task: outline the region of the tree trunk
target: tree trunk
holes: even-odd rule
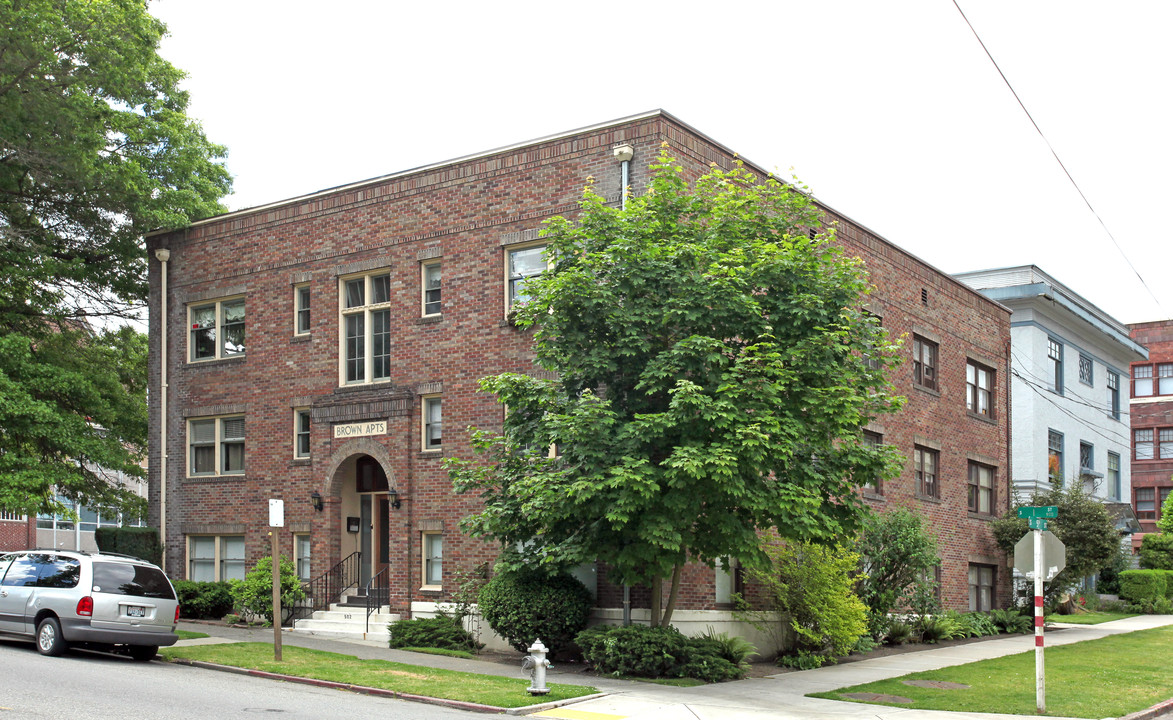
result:
[[[662,624],[665,628],[670,625],[678,594],[682,573],[683,564],[678,564],[673,571],[669,598],[668,603],[663,616]]]
[[[650,616],[650,623],[651,627],[660,627],[660,622],[662,583],[662,578],[657,577],[653,579],[651,589]]]

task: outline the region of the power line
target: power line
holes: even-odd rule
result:
[[[960,7],[957,0],[951,0],[956,8],[1021,108],[1028,118],[1079,195],[1103,229],[1129,267],[1163,313],[1168,314],[1157,297],[1126,254],[1108,227],[1066,167],[1056,151],[1031,114],[1015,90],[974,27]]]

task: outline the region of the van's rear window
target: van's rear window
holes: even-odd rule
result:
[[[158,568],[121,563],[93,562],[93,591],[114,594],[165,599],[176,599],[173,590],[165,575]]]

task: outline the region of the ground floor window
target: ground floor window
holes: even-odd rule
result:
[[[236,579],[243,580],[245,576],[245,536],[208,536],[188,536],[188,579],[195,581],[222,581]]]
[[[294,545],[296,561],[296,568],[299,579],[303,581],[307,581],[311,580],[311,567],[310,562],[311,552],[310,535],[306,534],[299,534],[294,536]]]
[[[423,559],[423,586],[430,588],[438,588],[442,587],[443,537],[441,533],[424,533],[422,545]]]
[[[742,581],[743,581],[742,570],[736,558],[729,558],[718,561],[715,568],[715,602],[720,606],[733,604],[735,596],[743,592]]]
[[[970,564],[968,572],[969,598],[969,610],[989,612],[994,607],[995,595],[995,586],[996,568],[990,565]]]

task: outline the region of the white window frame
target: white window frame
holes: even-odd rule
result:
[[[216,360],[242,358],[246,356],[247,346],[248,313],[245,295],[237,295],[218,299],[189,303],[186,308],[187,322],[187,336],[188,350],[187,357],[189,363],[211,362]],[[223,329],[226,325],[224,313],[225,305],[234,305],[240,303],[245,309],[244,318],[241,322],[245,332],[245,349],[238,352],[226,352],[222,343]],[[197,345],[193,337],[196,331],[207,329],[212,328],[216,339],[213,344],[214,354],[210,356],[197,358],[195,354]],[[194,312],[213,307],[214,322],[211,326],[195,327]]]
[[[443,314],[443,265],[441,259],[432,259],[421,263],[421,317],[437,317]],[[435,289],[428,286],[429,274],[433,270],[437,272],[439,281]],[[438,307],[433,311],[429,313],[428,306],[433,303]],[[435,299],[429,300],[429,293],[435,291]]]
[[[225,421],[238,419],[244,421],[246,416],[239,414],[187,418],[186,455],[186,477],[191,478],[229,476],[229,477],[242,476],[246,473],[247,441],[247,423],[244,430],[245,434],[238,438],[225,438]],[[211,422],[214,429],[212,440],[200,442],[200,446],[212,446],[215,471],[195,473],[193,447],[194,443],[193,424]],[[225,455],[225,447],[229,444],[241,444],[241,469],[228,470],[224,469]]]
[[[421,396],[421,450],[427,452],[442,451],[442,437],[443,415],[442,394]],[[435,425],[439,425],[440,439],[434,444],[430,444],[430,436]],[[437,423],[432,422],[432,408],[436,408],[441,416]]]
[[[338,277],[339,305],[339,386],[348,386],[390,382],[391,330],[391,300],[392,286],[390,269],[384,269]],[[375,377],[374,332],[374,314],[387,312],[388,367],[386,376]],[[350,317],[361,317],[363,325],[362,337],[363,349],[361,354],[362,370],[361,378],[350,380],[348,364],[351,360],[348,350],[349,337],[347,324]],[[362,279],[362,304],[347,308],[348,297],[347,293],[349,284]],[[373,279],[388,277],[386,301],[374,302]]]
[[[247,571],[247,542],[245,536],[241,534],[213,535],[203,534],[192,534],[186,536],[185,577],[190,580],[194,576],[192,563],[196,560],[193,553],[193,540],[211,538],[213,542],[213,555],[210,559],[200,558],[200,560],[211,560],[213,581],[222,581],[234,578],[238,574],[240,579],[244,578]],[[226,541],[240,539],[242,555],[240,559],[226,557],[225,547]],[[226,567],[229,562],[239,566],[239,573],[226,573]]]
[[[312,326],[312,293],[309,283],[301,283],[293,285],[293,335],[298,336],[307,336],[311,334]],[[305,325],[303,329],[301,320],[305,316]]]
[[[421,590],[441,590],[443,578],[443,532],[422,532],[421,537]],[[439,554],[433,554],[433,540],[439,543]],[[438,582],[429,582],[434,570],[439,576]]]
[[[305,407],[301,407],[293,409],[293,455],[295,459],[307,459],[311,457],[312,422],[310,418],[310,409]],[[304,452],[303,453],[301,439],[304,435],[306,439]],[[303,417],[306,422],[303,430],[302,423]]]
[[[305,581],[312,580],[312,548],[311,535],[308,533],[293,533],[293,553],[295,561],[295,568],[300,580]],[[304,542],[305,554],[301,554]]]
[[[504,263],[504,303],[506,317],[513,309],[514,283],[524,281],[540,274],[550,267],[548,258],[544,258],[543,267],[537,272],[525,274],[519,273],[515,274],[513,270],[513,257],[517,253],[540,248],[545,253],[548,243],[545,241],[527,243],[505,246]]]

